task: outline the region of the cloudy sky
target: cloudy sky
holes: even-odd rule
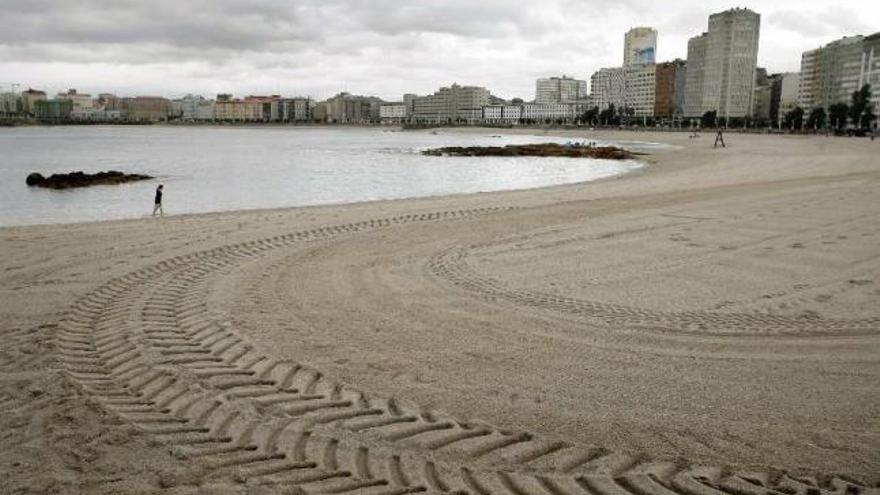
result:
[[[453,82],[486,86],[499,96],[533,98],[535,78],[565,74],[588,79],[593,70],[622,64],[624,32],[631,27],[645,25],[659,29],[658,59],[686,58],[687,39],[705,30],[709,13],[744,5],[762,14],[759,64],[773,71],[798,71],[801,53],[845,35],[880,32],[880,3],[876,0],[849,0],[834,2],[794,0],[688,0],[660,2],[649,0],[65,0],[0,0],[0,83],[14,82],[55,92],[72,86],[83,92],[114,92],[121,95],[150,94],[174,97],[190,92],[212,95],[217,93],[306,95],[323,98],[341,91],[399,99],[403,92],[427,93]]]

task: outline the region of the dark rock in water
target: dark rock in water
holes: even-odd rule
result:
[[[426,150],[421,153],[432,156],[503,156],[507,157],[528,156],[555,157],[588,158],[623,160],[635,158],[635,154],[623,149],[609,146],[603,147],[588,145],[564,145],[553,143],[546,143],[542,144],[512,145],[501,147],[496,146],[476,147],[448,147]]]
[[[25,183],[29,186],[42,187],[54,189],[62,189],[97,185],[118,184],[136,181],[152,179],[153,177],[147,175],[137,174],[126,174],[122,172],[112,170],[105,172],[99,172],[95,174],[88,174],[81,171],[64,174],[54,174],[46,178],[42,174],[35,172],[28,175]]]

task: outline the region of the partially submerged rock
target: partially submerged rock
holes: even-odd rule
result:
[[[423,151],[423,155],[436,156],[493,156],[512,157],[529,156],[586,158],[622,160],[635,158],[635,154],[626,150],[611,146],[600,146],[573,144],[565,145],[554,143],[545,143],[541,144],[511,145],[503,146],[448,147],[432,149]]]
[[[73,172],[66,174],[53,174],[47,178],[41,174],[36,172],[29,174],[26,179],[26,184],[29,186],[50,188],[53,189],[63,189],[96,185],[118,184],[136,181],[152,179],[153,177],[147,175],[137,174],[126,174],[121,171],[112,171],[100,172],[93,174],[88,174],[81,171]]]

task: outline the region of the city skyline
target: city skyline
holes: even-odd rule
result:
[[[38,87],[52,94],[73,86],[83,92],[177,96],[192,92],[209,96],[222,92],[238,94],[300,94],[322,99],[342,91],[397,100],[405,93],[429,94],[438,86],[455,82],[490,87],[498,96],[531,98],[536,78],[566,74],[583,80],[602,67],[618,67],[623,59],[623,34],[634,26],[649,26],[658,30],[657,62],[687,57],[687,40],[705,31],[708,14],[741,5],[761,13],[763,21],[758,63],[773,72],[799,71],[802,53],[845,35],[868,34],[880,28],[880,8],[871,2],[849,2],[846,7],[821,8],[784,0],[766,6],[758,2],[682,2],[673,10],[656,9],[653,3],[635,0],[610,5],[562,0],[517,8],[514,2],[425,2],[401,5],[386,0],[365,5],[344,0],[317,3],[298,2],[294,5],[267,0],[245,4],[231,0],[210,3],[192,2],[182,6],[158,0],[145,7],[133,2],[80,2],[75,6],[50,0],[35,2],[6,2],[5,13],[11,27],[0,33],[0,81]]]

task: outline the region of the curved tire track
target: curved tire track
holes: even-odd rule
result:
[[[201,464],[210,475],[245,480],[256,478],[303,487],[309,493],[401,494],[422,492],[453,493],[682,495],[849,494],[863,492],[863,485],[837,477],[818,482],[768,474],[731,473],[719,468],[698,468],[648,460],[636,455],[578,446],[524,432],[509,432],[488,424],[461,421],[445,414],[373,396],[327,378],[318,370],[265,355],[227,325],[208,313],[207,297],[212,279],[269,251],[344,234],[416,222],[458,218],[501,211],[495,208],[408,216],[327,227],[221,247],[170,259],[107,282],[75,303],[64,320],[56,342],[59,358],[67,374],[98,402],[146,434],[173,447],[177,456]]]
[[[460,288],[487,298],[504,300],[516,304],[577,315],[603,325],[641,327],[676,332],[722,335],[767,335],[804,334],[855,335],[876,334],[880,328],[880,317],[850,320],[811,318],[797,318],[775,315],[743,313],[721,313],[698,311],[670,312],[579,299],[555,294],[511,288],[499,281],[479,273],[467,263],[468,249],[455,248],[437,254],[429,262],[429,268],[437,276]]]

